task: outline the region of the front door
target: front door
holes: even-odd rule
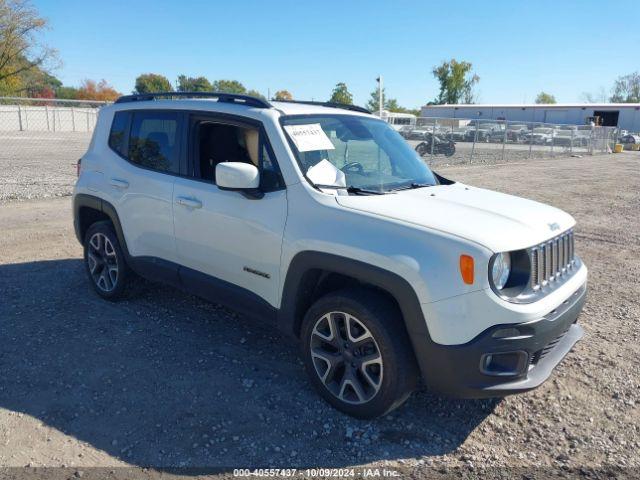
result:
[[[175,236],[179,263],[186,268],[181,273],[182,280],[187,286],[208,277],[234,290],[257,295],[274,307],[278,305],[281,248],[287,211],[286,191],[266,136],[260,124],[252,120],[194,116],[189,120],[190,174],[188,178],[176,178],[173,191]],[[243,161],[253,163],[260,168],[263,198],[247,197],[242,192],[221,190],[215,185],[215,165],[227,161]],[[193,271],[207,276],[199,275],[193,276]]]

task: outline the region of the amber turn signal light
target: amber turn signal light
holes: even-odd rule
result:
[[[462,254],[460,257],[459,265],[462,278],[465,284],[469,284],[470,285],[474,283],[474,260],[471,256]]]

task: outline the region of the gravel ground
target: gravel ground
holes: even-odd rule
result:
[[[51,198],[70,195],[76,178],[76,162],[85,153],[92,134],[84,132],[24,132],[0,132],[0,202],[19,199]]]
[[[150,466],[156,471],[171,467],[220,467],[230,476],[234,466],[320,467],[385,466],[415,477],[438,476],[459,466],[466,475],[488,474],[498,465],[507,477],[525,472],[562,473],[569,469],[584,474],[635,476],[640,466],[640,367],[639,324],[640,231],[638,227],[640,153],[510,162],[505,164],[441,167],[436,171],[450,178],[539,200],[562,208],[577,217],[577,250],[590,269],[590,293],[580,320],[587,333],[544,385],[532,392],[499,400],[465,401],[448,399],[423,390],[415,393],[402,408],[377,421],[357,421],[332,410],[314,393],[306,379],[294,345],[267,326],[251,322],[227,309],[162,286],[140,281],[129,301],[113,304],[98,299],[89,288],[80,259],[82,252],[72,232],[70,198],[2,203],[0,207],[0,344],[0,467],[66,466],[62,473],[79,476],[90,467],[109,467],[117,477],[117,466]]]

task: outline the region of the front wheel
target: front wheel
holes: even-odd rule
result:
[[[331,293],[320,299],[309,309],[303,321],[301,340],[302,353],[306,371],[318,392],[326,401],[339,410],[357,418],[371,419],[385,414],[401,405],[415,388],[418,374],[412,348],[399,311],[392,302],[376,291],[358,288]]]

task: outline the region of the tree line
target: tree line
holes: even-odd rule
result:
[[[174,88],[171,82],[166,76],[154,73],[145,73],[137,77],[135,81],[135,87],[132,93],[139,94],[174,91],[183,92],[218,92],[250,95],[258,98],[267,99],[264,95],[257,90],[253,89],[248,89],[244,84],[237,80],[229,80],[225,79],[210,81],[204,76],[191,77],[184,75],[179,75]],[[289,91],[285,90],[277,90],[272,99],[279,100],[290,100],[294,98]]]
[[[0,96],[7,96],[112,101],[122,94],[105,80],[84,79],[78,87],[65,85],[51,73],[61,66],[57,52],[43,42],[41,33],[47,28],[47,22],[29,0],[0,0]],[[433,67],[432,74],[439,84],[438,94],[427,104],[446,104],[475,103],[477,99],[476,88],[481,78],[473,71],[473,63],[453,58]],[[136,78],[133,93],[146,93],[164,91],[203,92],[212,91],[243,94],[266,98],[260,91],[245,87],[240,81],[223,79],[211,81],[202,76],[179,75],[174,86],[165,76],[154,73],[145,73]],[[584,100],[593,103],[597,102],[634,103],[640,102],[640,72],[635,72],[616,78],[609,95],[603,86],[598,93],[583,93]],[[344,82],[338,82],[331,93],[327,101],[348,104],[353,104],[353,96]],[[392,112],[418,113],[418,109],[411,109],[401,106],[395,98],[387,96],[383,89],[383,108]],[[379,109],[379,93],[377,87],[371,93],[366,105],[372,112]],[[543,91],[535,99],[535,103],[548,104],[557,103],[554,95]],[[294,97],[289,90],[277,90],[273,96],[272,100],[290,100]]]

